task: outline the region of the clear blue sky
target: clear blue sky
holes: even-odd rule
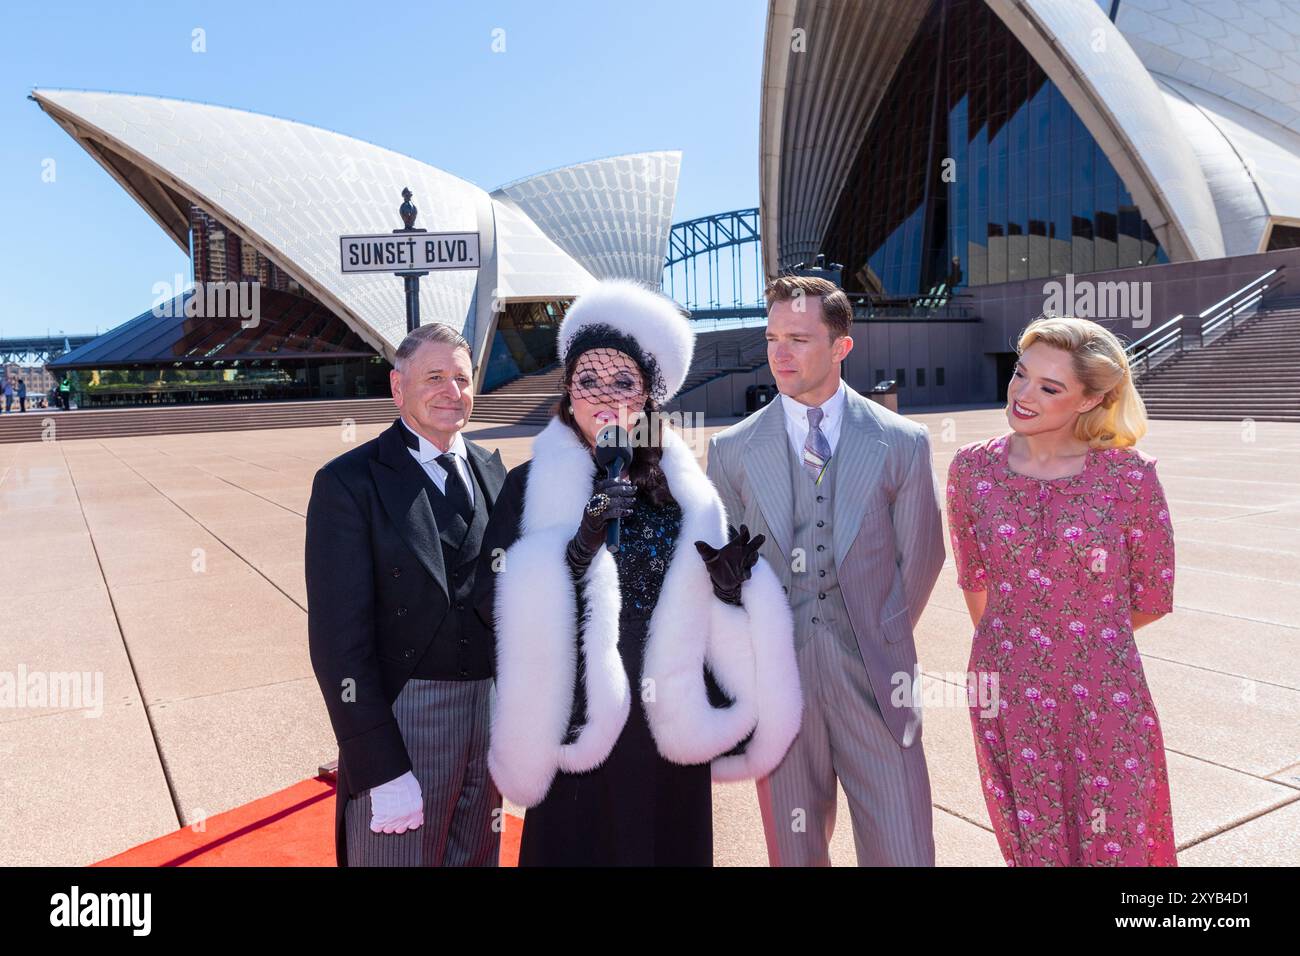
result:
[[[407,6],[375,2],[52,2],[6,4],[0,14],[0,150],[0,336],[105,330],[151,307],[154,283],[188,271],[187,258],[134,201],[26,95],[36,86],[148,93],[270,113],[342,132],[414,156],[489,189],[519,177],[590,158],[651,149],[677,148],[684,152],[675,220],[757,204],[760,73],[766,3],[761,0],[551,0],[429,0]],[[374,78],[404,59],[430,84],[427,97],[378,96]],[[207,53],[191,52],[191,30],[206,30]],[[492,53],[492,30],[505,29],[506,53]],[[42,183],[42,161],[56,160],[57,181]]]

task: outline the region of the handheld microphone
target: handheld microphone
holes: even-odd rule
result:
[[[595,458],[598,466],[603,467],[607,478],[617,478],[632,461],[633,456],[626,430],[615,423],[603,427],[597,436],[595,447]],[[607,549],[611,554],[619,550],[619,542],[621,519],[617,518],[607,523]]]

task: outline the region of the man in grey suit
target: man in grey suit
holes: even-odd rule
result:
[[[781,764],[757,785],[771,865],[827,865],[837,805],[837,779],[847,793],[859,865],[934,865],[930,787],[921,740],[920,677],[912,635],[946,557],[927,429],[864,398],[840,379],[841,364],[852,348],[852,307],[844,293],[826,279],[782,276],[768,285],[768,358],[781,398],[710,439],[707,471],[723,498],[730,522],[767,535],[762,554],[782,577],[795,616],[795,640],[805,704],[801,731]]]

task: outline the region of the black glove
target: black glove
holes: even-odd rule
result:
[[[599,548],[604,545],[607,536],[606,527],[608,522],[617,518],[626,517],[632,513],[637,488],[624,477],[598,479],[593,486],[593,493],[586,507],[578,530],[570,541],[565,553],[571,569],[575,575],[583,574]]]
[[[749,529],[742,523],[739,533],[733,526],[728,526],[729,542],[720,549],[715,549],[703,541],[695,541],[695,547],[703,559],[709,572],[715,595],[726,603],[741,606],[740,594],[743,582],[750,578],[752,569],[758,559],[761,546],[766,539],[762,533],[751,540]]]

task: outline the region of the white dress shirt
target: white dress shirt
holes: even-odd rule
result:
[[[782,393],[780,397],[784,411],[786,430],[792,445],[796,460],[802,460],[803,452],[810,428],[807,413],[810,407]],[[836,447],[842,424],[846,402],[846,386],[841,378],[836,392],[824,403],[820,406],[824,414],[819,426],[827,440],[833,456]]]
[[[403,427],[418,440],[419,450],[408,447],[408,451],[418,461],[440,491],[445,495],[447,473],[436,459],[444,453],[435,445],[414,431],[402,420]],[[474,502],[474,486],[469,469],[466,445],[460,432],[457,432],[448,450],[453,455],[472,506]]]

